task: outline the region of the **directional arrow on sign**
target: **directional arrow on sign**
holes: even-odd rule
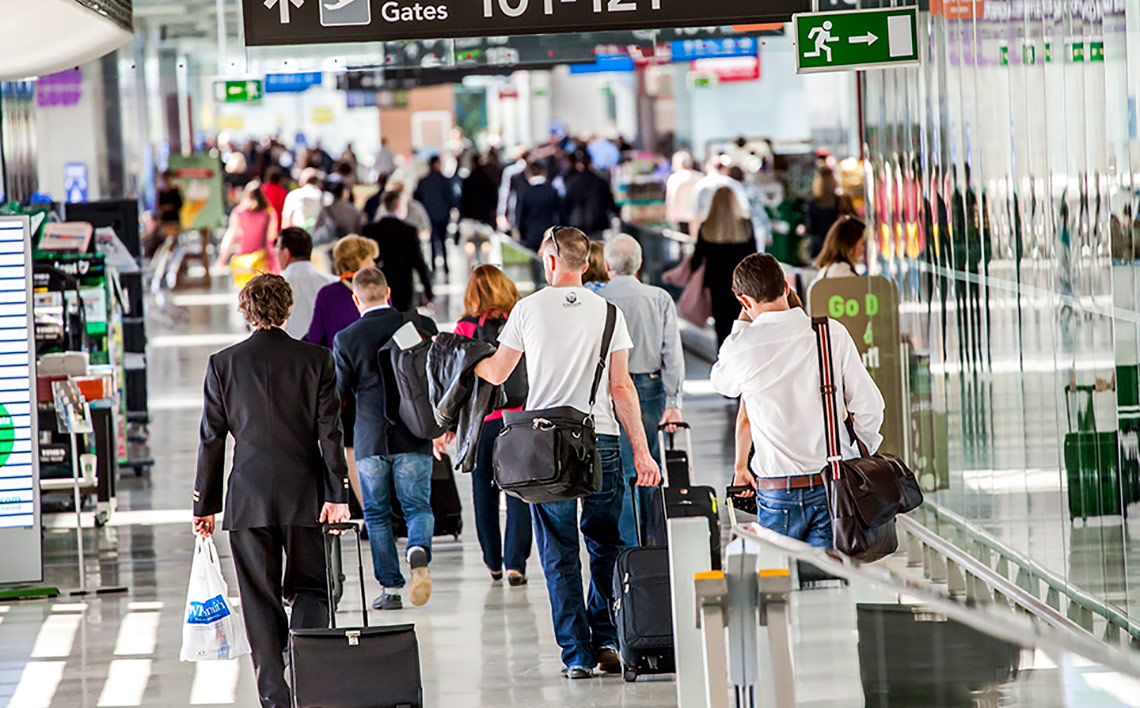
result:
[[[869,46],[873,45],[878,38],[875,34],[868,32],[864,35],[856,36],[847,38],[850,44],[866,44]]]
[[[272,9],[276,4],[279,8],[280,14],[280,22],[283,24],[290,24],[290,2],[295,8],[300,8],[304,5],[304,0],[264,0],[264,6],[268,9]]]

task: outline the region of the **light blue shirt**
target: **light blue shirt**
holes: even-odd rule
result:
[[[597,293],[616,305],[623,313],[634,345],[630,354],[629,369],[632,374],[651,374],[660,372],[665,390],[667,408],[679,408],[681,400],[681,389],[685,376],[684,355],[678,326],[676,306],[669,294],[663,289],[643,284],[635,276],[616,276]]]

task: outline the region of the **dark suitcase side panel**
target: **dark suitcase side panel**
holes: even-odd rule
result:
[[[423,705],[418,647],[413,624],[367,628],[293,630],[290,648],[290,662],[296,708],[419,708]]]
[[[616,562],[614,579],[615,619],[622,662],[628,679],[640,674],[671,673],[675,668],[668,549],[658,547],[627,549],[620,554]]]
[[[721,538],[716,493],[713,488],[704,486],[683,488],[670,486],[665,488],[665,506],[667,518],[688,518],[703,517],[708,519],[710,531],[710,552],[713,570],[721,570]]]

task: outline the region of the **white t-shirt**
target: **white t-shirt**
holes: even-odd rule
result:
[[[526,409],[531,410],[568,406],[586,412],[601,347],[606,315],[606,300],[584,287],[548,287],[520,301],[512,311],[499,338],[501,344],[526,354],[529,391]],[[612,403],[609,384],[609,360],[613,352],[631,349],[633,344],[623,315],[619,307],[606,369],[600,382],[594,411],[596,433],[604,435],[619,435],[619,429]]]

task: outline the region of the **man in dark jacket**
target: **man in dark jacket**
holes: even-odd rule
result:
[[[362,318],[337,334],[333,346],[339,390],[342,396],[355,396],[356,408],[354,452],[362,490],[365,520],[368,529],[375,576],[384,590],[373,603],[373,609],[403,609],[399,592],[405,585],[391,524],[391,494],[393,487],[407,520],[408,538],[406,557],[412,576],[409,593],[412,604],[421,607],[431,595],[431,580],[428,572],[435,521],[430,502],[433,442],[415,437],[403,422],[399,412],[399,393],[387,350],[380,351],[408,321],[404,314],[387,305],[391,295],[385,275],[376,267],[360,270],[353,279],[353,297]],[[431,318],[417,316],[420,328],[429,336],[439,333]],[[433,444],[439,456],[445,443],[442,437]]]
[[[498,185],[492,173],[493,169],[488,164],[486,158],[477,155],[473,157],[471,172],[461,183],[460,212],[462,218],[474,220],[486,224],[492,228],[496,227],[496,214],[498,198]]]
[[[425,261],[416,228],[400,219],[397,213],[400,207],[401,193],[391,190],[382,195],[379,220],[365,227],[361,235],[376,242],[380,250],[380,267],[391,290],[391,306],[402,313],[412,309],[414,302],[414,289],[413,272],[417,273],[427,302],[434,300],[431,274]]]
[[[563,220],[563,199],[547,179],[544,169],[540,163],[531,163],[527,169],[529,185],[518,200],[518,216],[517,220],[523,245],[535,251],[540,248],[546,231]]]
[[[574,157],[573,170],[566,179],[566,189],[565,208],[567,224],[584,232],[593,240],[602,240],[606,229],[611,226],[611,218],[620,214],[610,184],[592,168],[592,159],[588,151],[582,151]]]
[[[444,273],[449,272],[446,251],[446,237],[451,218],[451,210],[457,206],[454,186],[451,180],[444,176],[441,171],[440,157],[436,155],[429,159],[429,172],[419,183],[414,193],[414,199],[420,202],[427,211],[431,224],[431,231],[433,262],[433,271],[438,265],[437,261],[442,257]]]
[[[194,532],[210,537],[214,530],[214,515],[223,510],[224,467],[227,437],[233,435],[236,445],[225,501],[224,529],[229,532],[246,629],[251,647],[261,707],[288,708],[293,705],[284,678],[284,655],[289,633],[282,597],[291,601],[291,627],[316,628],[328,626],[326,577],[321,522],[347,522],[349,485],[343,445],[333,357],[327,349],[292,339],[283,329],[293,305],[290,285],[279,275],[263,275],[253,278],[239,294],[239,307],[254,332],[247,340],[211,356],[207,368],[193,504]]]

